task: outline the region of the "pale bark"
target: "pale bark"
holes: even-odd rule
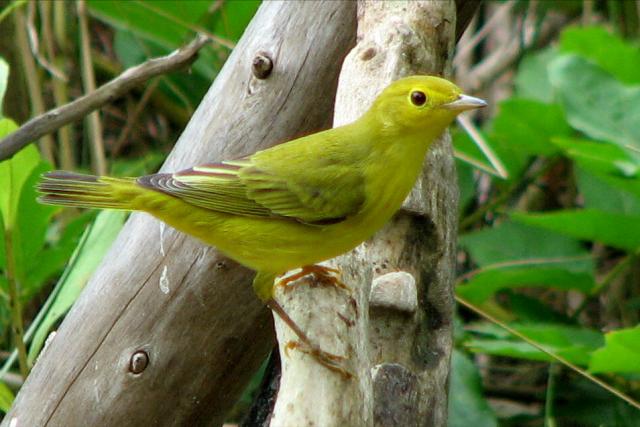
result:
[[[253,273],[224,258],[215,251],[143,214],[132,215],[112,248],[33,369],[2,425],[14,427],[32,426],[219,425],[272,345],[273,336],[268,312],[254,296],[250,284]],[[355,4],[340,2],[264,2],[184,132],[162,170],[172,171],[209,161],[241,156],[329,124],[339,67],[355,38]],[[273,60],[273,70],[265,80],[252,76],[252,59],[264,52]]]
[[[277,296],[290,314],[324,350],[348,357],[344,364],[356,377],[348,380],[320,365],[311,357],[294,350],[284,356],[286,343],[297,338],[277,320],[276,327],[282,358],[282,374],[281,385],[270,427],[319,425],[324,427],[339,426],[445,426],[447,413],[447,383],[452,342],[453,283],[458,194],[450,139],[447,133],[432,148],[425,161],[424,172],[401,211],[390,224],[373,238],[350,253],[330,262],[342,270],[342,278],[352,289],[351,295],[339,289],[301,286],[290,292],[280,291]],[[358,44],[347,57],[340,76],[334,125],[344,124],[354,120],[366,110],[379,92],[392,81],[410,74],[432,74],[448,76],[455,37],[455,6],[453,1],[430,1],[358,2]]]

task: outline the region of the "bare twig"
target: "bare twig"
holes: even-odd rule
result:
[[[532,14],[530,14],[528,19],[521,21],[523,29],[523,40],[515,38],[508,44],[502,48],[495,50],[492,54],[485,58],[472,69],[464,78],[463,86],[467,91],[474,92],[478,92],[488,83],[493,81],[518,60],[525,51],[536,44],[541,44],[553,37],[564,24],[565,20],[562,16],[549,14],[543,21],[538,33],[535,29],[535,19],[531,18]]]
[[[27,18],[27,30],[30,49],[34,57],[40,65],[56,78],[68,83],[68,78],[63,71],[58,68],[44,57],[41,53],[39,47],[39,37],[35,25],[35,2],[30,0],[29,4]]]
[[[0,161],[7,159],[32,141],[44,135],[54,132],[61,127],[80,119],[90,112],[108,103],[121,96],[135,86],[156,76],[170,72],[190,64],[196,59],[197,52],[210,39],[203,35],[199,35],[189,44],[166,56],[149,60],[142,64],[127,69],[119,76],[94,91],[68,104],[49,111],[28,121],[15,132],[0,140]]]
[[[460,58],[464,57],[470,53],[496,26],[503,24],[507,17],[511,12],[516,3],[514,0],[510,0],[500,5],[496,13],[493,14],[477,33],[476,33],[464,44],[460,44],[454,59],[454,66],[457,67]]]
[[[508,179],[508,172],[498,156],[496,155],[480,132],[467,116],[462,115],[457,117],[457,121],[461,126],[465,130],[485,156],[490,162],[495,171],[489,172],[503,179]]]
[[[58,57],[54,46],[54,42],[58,44],[59,50],[64,51],[66,46],[66,42],[65,31],[66,29],[64,12],[65,2],[53,2],[43,1],[39,3],[41,23],[43,42],[48,60],[64,71],[65,61],[63,57]],[[63,126],[58,131],[57,136],[59,147],[58,155],[59,165],[62,169],[69,170],[75,170],[75,165],[74,152],[72,144],[73,138],[73,131],[71,126]],[[68,85],[63,81],[54,77],[51,81],[53,92],[54,101],[56,107],[69,103],[68,89]],[[52,8],[54,17],[52,24]]]
[[[128,137],[135,124],[136,124],[141,113],[147,104],[152,94],[158,86],[160,79],[156,79],[149,84],[143,93],[139,101],[132,112],[128,114],[125,125],[112,149],[112,154],[115,158],[120,151],[125,141]]]
[[[91,53],[88,20],[85,0],[78,0],[77,5],[78,17],[79,21],[81,66],[83,86],[85,93],[90,93],[95,91],[96,86],[95,79],[95,75],[91,58]],[[105,152],[102,128],[102,123],[98,111],[94,111],[89,114],[85,121],[89,134],[89,140],[93,172],[98,175],[105,175],[107,172],[107,164]]]
[[[29,95],[32,114],[42,114],[45,110],[45,106],[42,91],[39,73],[34,60],[30,53],[29,46],[25,29],[26,19],[23,12],[20,8],[16,8],[14,14],[14,18],[16,37],[16,41],[21,58]],[[41,137],[43,138],[39,141],[40,150],[47,161],[53,165],[55,164],[54,151],[54,142],[53,138],[45,133],[30,137],[29,143]],[[4,148],[0,146],[0,152]],[[0,160],[4,159],[0,155]]]

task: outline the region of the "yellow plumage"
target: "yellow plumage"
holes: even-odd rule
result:
[[[39,185],[42,203],[97,208],[110,208],[145,211],[174,227],[213,246],[242,264],[258,271],[253,287],[263,301],[271,301],[274,278],[291,269],[316,263],[336,256],[353,248],[379,230],[400,207],[419,175],[425,154],[433,142],[461,111],[486,105],[481,100],[463,95],[458,87],[444,79],[427,76],[413,76],[396,81],[387,87],[363,116],[354,123],[294,140],[234,161],[203,165],[175,173],[150,175],[135,179],[85,176],[66,172],[49,172]]]

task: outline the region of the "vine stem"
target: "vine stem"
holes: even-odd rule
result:
[[[5,213],[6,217],[3,218],[5,238],[6,279],[8,283],[10,311],[11,315],[14,344],[18,351],[19,365],[21,374],[25,380],[29,372],[28,362],[26,348],[24,340],[24,329],[18,282],[16,275],[15,245],[13,238],[13,226],[15,223],[15,219],[14,200],[11,199],[16,196],[12,190],[14,185],[12,181],[13,176],[12,163],[8,162],[8,181],[9,197],[7,205],[8,208]]]

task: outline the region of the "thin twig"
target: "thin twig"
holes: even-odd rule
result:
[[[57,2],[39,1],[41,23],[43,42],[48,60],[60,68],[64,70],[65,61],[63,57],[57,57],[54,42],[58,44],[59,49],[63,51],[66,45],[66,37],[64,37],[66,27],[64,17],[58,10],[64,10],[65,2]],[[75,170],[75,163],[74,152],[72,144],[73,138],[72,126],[64,126],[59,129],[57,134],[58,146],[58,155],[59,165],[62,169],[69,170]],[[69,102],[68,91],[68,85],[61,80],[54,78],[51,81],[55,106],[65,105]],[[53,23],[52,23],[52,7],[54,16]],[[55,24],[55,30],[51,27]],[[54,36],[54,33],[61,36]]]
[[[640,403],[629,396],[613,387],[569,361],[565,358],[550,351],[537,342],[529,338],[525,335],[504,323],[463,298],[456,296],[456,301],[467,308],[502,328],[513,335],[527,343],[548,356],[569,368],[575,372],[593,382],[614,395],[630,404],[637,409],[640,409]]]
[[[524,30],[524,46],[519,39],[515,38],[509,43],[500,49],[497,49],[472,68],[468,74],[464,78],[463,85],[466,90],[472,92],[479,92],[487,84],[496,80],[503,72],[514,64],[525,52],[536,44],[542,44],[553,36],[564,26],[565,22],[564,17],[552,15],[547,15],[547,19],[543,21],[542,26],[538,33],[528,22],[523,22]],[[537,37],[528,36],[533,33],[537,33]]]
[[[483,217],[486,213],[509,200],[510,198],[524,190],[542,176],[543,176],[552,168],[557,164],[554,159],[545,160],[540,158],[533,162],[521,180],[512,184],[511,187],[501,193],[493,200],[481,206],[468,216],[461,220],[459,226],[460,230],[465,230],[474,224]]]
[[[81,65],[83,86],[85,93],[89,93],[94,92],[96,87],[94,71],[91,56],[89,29],[85,0],[77,0],[77,6],[78,18],[79,20]],[[105,175],[107,172],[107,164],[105,152],[102,128],[102,123],[98,111],[92,111],[86,119],[86,124],[88,128],[92,164],[93,172],[98,175]]]
[[[486,22],[464,45],[460,44],[453,61],[454,66],[457,67],[460,59],[461,58],[467,55],[492,31],[499,25],[504,25],[504,22],[516,3],[514,0],[510,0],[498,6],[498,9]]]
[[[559,366],[553,362],[549,364],[548,372],[548,376],[546,393],[545,402],[544,427],[556,427],[557,425],[554,413],[554,408],[556,389],[556,377],[558,376]]]
[[[40,65],[56,78],[64,82],[68,82],[68,78],[63,71],[57,68],[40,53],[39,46],[39,40],[38,33],[35,27],[35,3],[33,0],[29,2],[27,18],[27,30],[30,49],[33,56]]]
[[[582,302],[572,315],[571,318],[575,320],[585,309],[593,298],[601,294],[604,290],[608,288],[619,275],[627,270],[635,259],[638,253],[629,253],[619,261],[591,291],[587,297]]]
[[[41,114],[45,111],[45,107],[39,73],[34,60],[30,53],[29,46],[25,29],[26,21],[23,11],[18,7],[14,13],[14,21],[16,40],[22,61],[23,68],[28,90],[32,114]],[[55,165],[54,150],[54,140],[50,135],[42,134],[31,136],[28,142],[32,142],[42,137],[39,143],[40,150],[44,157],[51,165]],[[5,148],[0,146],[0,152]],[[0,161],[5,159],[0,156]],[[23,147],[19,146],[15,151]]]
[[[457,117],[458,122],[490,162],[495,169],[499,177],[506,179],[508,178],[508,172],[498,157],[494,152],[476,127],[469,118],[463,115]]]
[[[143,93],[139,101],[132,112],[128,114],[125,125],[112,149],[112,154],[115,158],[120,151],[125,141],[128,137],[135,123],[136,124],[141,113],[147,104],[152,94],[158,86],[160,79],[156,79],[149,84]]]
[[[24,338],[24,328],[19,279],[16,271],[17,269],[15,253],[14,234],[14,228],[16,221],[16,215],[15,206],[17,206],[17,201],[13,200],[17,196],[15,192],[10,190],[13,188],[12,179],[13,175],[12,168],[17,167],[10,162],[8,164],[9,171],[7,187],[9,190],[8,199],[9,211],[3,222],[4,230],[4,244],[6,264],[5,269],[5,273],[9,295],[9,302],[14,345],[18,351],[19,365],[21,375],[25,378],[28,376],[29,370],[26,348]]]
[[[134,87],[156,76],[170,72],[190,64],[196,59],[197,52],[210,39],[203,35],[198,35],[192,42],[167,56],[151,59],[141,64],[126,70],[119,76],[94,91],[68,104],[49,111],[30,120],[13,133],[0,140],[0,162],[10,157],[22,148],[36,139],[55,131],[61,127],[80,119],[90,112],[116,99]]]

